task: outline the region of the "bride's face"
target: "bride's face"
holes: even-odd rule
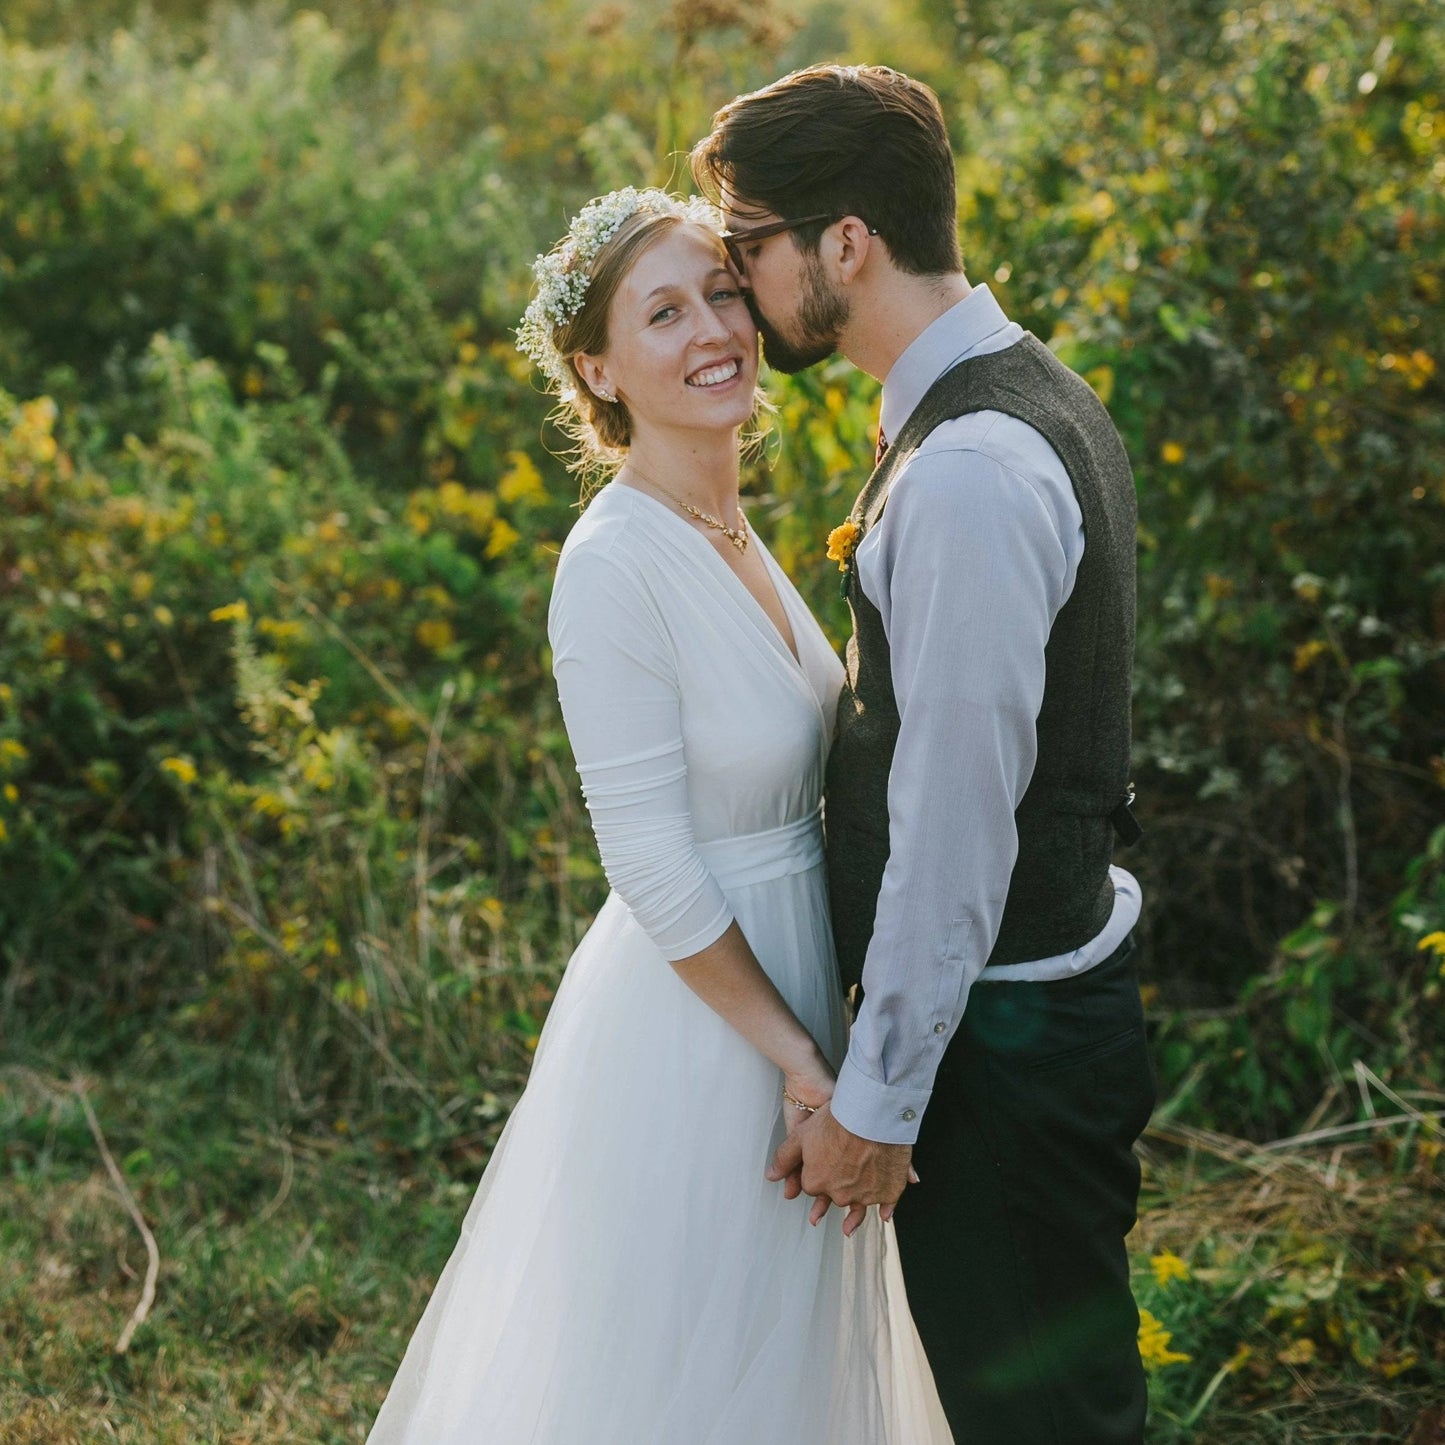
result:
[[[579,369],[594,391],[615,393],[628,406],[635,440],[640,428],[730,430],[741,426],[752,415],[758,366],[757,330],[717,237],[699,226],[686,223],[668,230],[639,256],[614,293],[608,313],[608,349],[602,356],[579,358]]]

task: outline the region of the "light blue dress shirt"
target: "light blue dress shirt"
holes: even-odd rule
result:
[[[1014,815],[1036,765],[1036,724],[1045,685],[1045,648],[1054,619],[1072,591],[1084,548],[1083,518],[1066,470],[1044,436],[1018,419],[987,410],[946,422],[934,431],[894,478],[887,507],[857,549],[858,582],[882,615],[901,725],[889,780],[890,852],[863,974],[864,995],[831,1107],[843,1127],[862,1137],[888,1143],[914,1143],[941,1059],[961,1020],[974,982],[1051,981],[1083,972],[1114,952],[1138,919],[1141,900],[1138,884],[1124,869],[1112,868],[1115,907],[1103,931],[1072,954],[983,970],[998,933],[1017,850]],[[902,354],[884,381],[880,423],[885,436],[896,437],[933,382],[958,362],[1014,345],[1025,333],[1007,318],[987,287],[979,287],[930,325]]]

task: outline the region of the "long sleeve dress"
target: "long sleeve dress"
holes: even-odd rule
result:
[[[952,1445],[905,1299],[892,1230],[873,1209],[852,1239],[842,1237],[837,1213],[810,1227],[807,1196],[789,1202],[763,1172],[783,1132],[780,1072],[695,995],[670,965],[708,946],[736,919],[766,972],[836,1066],[846,1050],[847,1025],[830,935],[818,807],[842,668],[775,559],[763,552],[799,650],[798,658],[710,542],[667,505],[615,483],[599,492],[566,541],[548,623],[563,714],[612,893],[569,962],[541,1035],[528,1085],[505,1129],[370,1437],[370,1445]]]

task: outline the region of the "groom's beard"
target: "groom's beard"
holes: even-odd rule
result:
[[[762,340],[764,357],[770,369],[786,374],[795,374],[832,356],[837,350],[842,328],[848,320],[849,308],[843,297],[829,288],[817,256],[809,256],[804,269],[803,290],[795,323],[798,334],[793,338],[786,337],[761,313],[751,290],[744,293]]]

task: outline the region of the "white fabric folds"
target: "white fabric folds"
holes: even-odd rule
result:
[[[709,944],[736,918],[767,972],[836,1064],[846,1048],[846,1020],[830,939],[818,805],[841,668],[777,564],[766,558],[801,652],[797,661],[762,610],[702,535],[661,503],[614,483],[596,497],[563,549],[549,622],[563,710],[612,893],[569,964],[542,1034],[529,1083],[501,1138],[369,1440],[375,1445],[950,1445],[951,1440],[905,1300],[892,1231],[873,1212],[852,1240],[843,1239],[837,1211],[818,1229],[808,1225],[808,1199],[789,1200],[762,1174],[782,1131],[779,1072],[694,995],[670,964]]]

